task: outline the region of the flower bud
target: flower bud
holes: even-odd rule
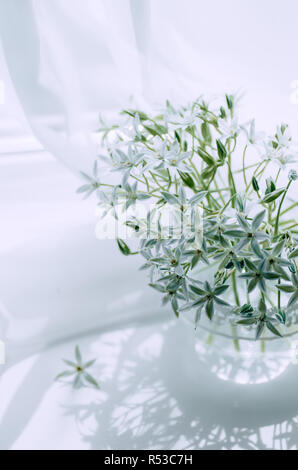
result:
[[[298,175],[297,171],[293,170],[290,170],[288,177],[289,177],[289,180],[294,181],[296,181],[298,179]]]

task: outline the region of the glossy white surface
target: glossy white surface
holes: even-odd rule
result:
[[[29,358],[10,369],[2,378],[0,386],[1,448],[22,449],[233,449],[297,449],[298,437],[298,417],[297,396],[298,380],[297,367],[291,366],[278,379],[266,384],[246,386],[220,380],[204,365],[199,363],[194,347],[194,336],[191,330],[184,329],[181,322],[144,322],[140,325],[128,324],[122,328],[109,329],[84,338],[78,338]],[[53,378],[63,367],[61,357],[72,357],[75,341],[79,341],[85,359],[97,357],[98,361],[92,372],[101,383],[101,391],[86,389],[74,390],[68,385],[53,383]]]

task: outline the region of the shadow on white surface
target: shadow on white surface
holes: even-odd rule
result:
[[[140,323],[109,331],[79,340],[86,357],[98,357],[98,363],[93,373],[100,381],[102,391],[98,392],[88,389],[74,391],[68,386],[57,384],[51,385],[51,380],[59,371],[60,358],[72,356],[73,342],[54,348],[33,359],[28,360],[4,374],[0,388],[1,396],[15,384],[16,392],[2,404],[1,437],[1,448],[28,449],[296,449],[298,440],[298,405],[297,400],[298,376],[296,367],[292,366],[276,379],[270,382],[257,385],[241,385],[219,379],[206,365],[199,361],[195,349],[193,331],[183,328],[181,322],[153,323],[140,319]],[[16,384],[17,378],[22,380],[22,384]]]

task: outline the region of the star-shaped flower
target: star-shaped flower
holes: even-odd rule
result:
[[[266,293],[266,281],[271,280],[278,280],[281,276],[279,273],[271,272],[265,270],[266,261],[261,261],[260,263],[256,264],[249,260],[245,258],[245,263],[248,270],[246,273],[240,274],[239,278],[246,279],[249,281],[248,288],[248,292],[251,293],[256,287],[258,285],[262,293]]]
[[[93,366],[96,360],[91,360],[85,363],[83,362],[82,357],[79,346],[75,346],[75,360],[73,361],[67,360],[63,360],[65,364],[69,366],[69,369],[64,371],[57,376],[56,379],[58,381],[65,378],[73,377],[72,383],[74,388],[78,388],[82,386],[86,386],[90,385],[98,389],[100,388],[98,382],[86,371]]]

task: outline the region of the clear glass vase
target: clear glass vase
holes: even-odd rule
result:
[[[274,379],[283,373],[291,363],[296,363],[296,348],[298,357],[298,306],[286,310],[287,316],[287,324],[279,327],[284,338],[277,337],[267,329],[257,341],[255,337],[255,327],[237,325],[236,321],[231,320],[233,313],[230,308],[218,306],[213,320],[211,322],[204,313],[196,328],[194,311],[185,312],[181,315],[188,327],[192,327],[196,338],[195,347],[199,362],[201,362],[222,380],[231,381],[241,384],[258,384],[267,382]]]

